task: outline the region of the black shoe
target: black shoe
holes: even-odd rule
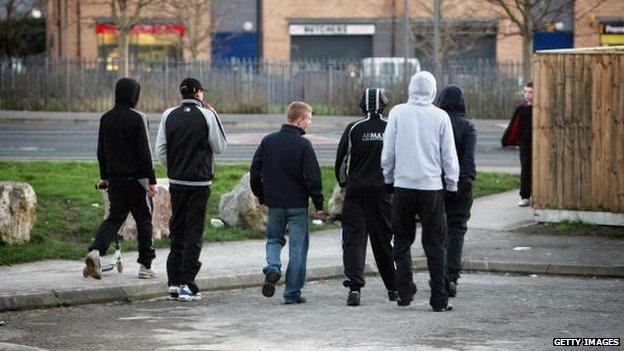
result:
[[[452,305],[448,305],[444,307],[432,307],[433,311],[436,312],[444,312],[451,311],[453,309]]]
[[[397,300],[397,305],[402,307],[411,305],[410,304],[413,299],[414,298],[409,296],[403,297],[399,296]]]
[[[448,298],[449,297],[456,297],[457,293],[457,283],[452,281],[449,281],[447,287]]]
[[[414,286],[413,284],[411,293],[407,295],[403,295],[400,293],[398,293],[397,305],[400,306],[409,306],[413,298],[417,291],[417,289],[415,285]]]
[[[275,292],[275,284],[279,281],[280,277],[279,273],[275,271],[271,271],[265,276],[265,281],[262,287],[262,295],[268,298],[273,296]]]
[[[393,302],[398,300],[398,292],[393,290],[389,290],[388,293],[388,297],[389,301]]]
[[[306,303],[306,299],[304,297],[300,296],[300,297],[293,299],[286,299],[284,303],[284,304],[288,305],[293,304],[299,304]]]
[[[360,305],[360,292],[358,291],[350,291],[348,295],[347,301],[347,305],[350,306],[356,306]]]

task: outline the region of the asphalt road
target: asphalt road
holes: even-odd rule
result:
[[[0,159],[62,159],[95,160],[98,125],[95,118],[87,121],[79,121],[68,119],[59,119],[55,121],[44,121],[38,120],[23,122],[0,119]],[[217,156],[217,161],[249,162],[263,134],[276,130],[281,122],[282,116],[258,115],[226,115],[221,118],[231,143],[225,153]],[[478,130],[478,138],[476,158],[478,168],[483,169],[519,173],[518,151],[501,149],[500,144],[500,137],[507,122],[503,120],[474,120]],[[314,119],[309,134],[321,163],[328,164],[334,162],[337,145],[342,132],[347,124],[354,119],[347,117],[339,117],[321,116]],[[152,123],[150,138],[154,146],[158,120],[158,116],[150,116]]]
[[[400,308],[386,300],[385,291],[378,277],[369,277],[359,308],[345,306],[346,291],[338,279],[309,283],[303,291],[309,302],[302,305],[283,305],[278,297],[269,300],[261,296],[258,288],[206,293],[202,301],[186,303],[162,299],[122,304],[109,304],[2,313],[0,317],[5,323],[0,329],[0,341],[57,350],[327,350],[553,350],[553,337],[599,337],[624,338],[624,305],[620,302],[624,292],[622,280],[474,274],[465,274],[460,282],[460,295],[452,301],[455,309],[447,313],[433,313],[428,306],[427,274],[414,275],[420,289],[412,306]],[[612,347],[595,349],[609,350],[622,348]]]

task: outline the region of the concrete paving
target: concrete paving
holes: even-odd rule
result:
[[[44,351],[44,349],[20,345],[17,344],[0,342],[0,351]]]
[[[534,223],[534,217],[532,208],[528,207],[518,207],[517,203],[520,199],[518,190],[505,192],[479,198],[475,200],[472,208],[472,215],[468,223],[468,227],[472,229],[477,229],[501,231],[509,230],[525,226]]]
[[[624,277],[624,238],[585,237],[554,235],[532,235],[510,230],[531,223],[532,210],[517,208],[517,190],[476,199],[468,232],[465,240],[464,265],[466,270],[480,271]],[[0,267],[0,311],[111,301],[119,301],[149,298],[166,294],[165,263],[168,249],[158,250],[154,266],[159,276],[152,280],[141,280],[137,278],[136,252],[127,252],[123,255],[125,264],[123,273],[107,272],[102,280],[84,279],[81,274],[83,266],[82,261],[46,261]],[[264,265],[264,240],[250,240],[246,241],[205,244],[201,258],[203,265],[198,277],[199,286],[204,290],[228,289],[260,285],[263,279],[261,269]],[[330,230],[311,234],[308,268],[310,280],[338,277],[342,275],[341,235],[339,230]],[[426,270],[426,261],[418,238],[413,247],[414,266],[416,270]],[[367,272],[375,272],[374,262],[369,247]],[[287,263],[287,250],[284,250],[283,263]]]
[[[552,338],[595,337],[621,338],[624,334],[624,306],[621,302],[624,286],[619,279],[593,279],[574,277],[511,276],[490,274],[464,274],[460,281],[458,297],[451,299],[454,309],[447,313],[433,313],[428,305],[429,291],[426,274],[420,273],[413,276],[419,289],[410,307],[399,307],[387,300],[384,287],[379,278],[370,276],[362,293],[362,304],[358,308],[345,305],[346,291],[339,279],[311,282],[303,289],[308,302],[301,305],[283,305],[280,298],[266,299],[257,288],[206,293],[201,301],[184,303],[161,298],[143,301],[0,313],[0,318],[7,322],[0,330],[0,340],[52,350],[361,350],[414,350],[437,351],[460,350],[556,350]],[[578,348],[584,350],[620,350],[616,347],[599,348]]]

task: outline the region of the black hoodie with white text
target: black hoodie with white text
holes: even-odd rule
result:
[[[366,90],[362,97],[360,105],[366,117],[349,124],[344,131],[340,140],[335,161],[335,175],[339,186],[345,188],[349,196],[368,195],[379,193],[385,193],[380,157],[383,146],[383,135],[386,129],[387,121],[382,114],[387,104],[388,100],[382,89],[372,88]]]

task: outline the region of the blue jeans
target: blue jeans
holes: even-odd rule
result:
[[[266,231],[267,235],[266,256],[267,266],[262,270],[265,275],[272,271],[275,271],[281,274],[281,263],[280,256],[282,247],[286,244],[285,235],[286,229],[288,226],[289,236],[289,259],[286,274],[284,296],[285,300],[291,300],[299,298],[306,279],[306,272],[307,256],[309,244],[309,216],[307,208],[273,208],[269,207]]]

